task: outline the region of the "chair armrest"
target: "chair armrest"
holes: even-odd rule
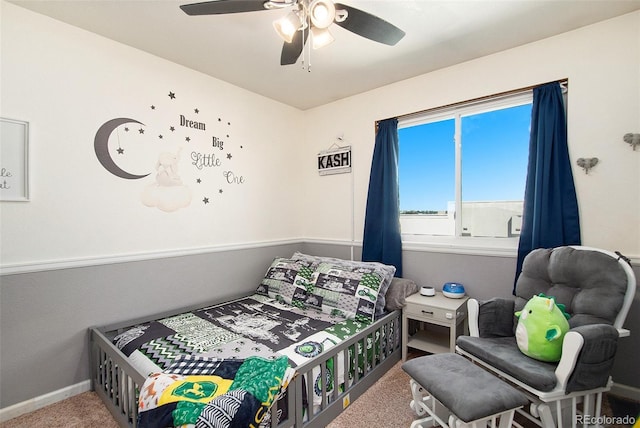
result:
[[[509,337],[514,335],[514,300],[499,298],[495,298],[485,301],[479,301],[475,299],[469,299],[467,303],[470,335],[476,337]]]
[[[565,336],[563,342],[562,355],[555,372],[558,379],[558,386],[562,387],[566,393],[604,387],[608,384],[617,349],[618,331],[615,327],[607,324],[592,324],[572,328]]]

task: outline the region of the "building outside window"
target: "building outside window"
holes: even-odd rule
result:
[[[403,240],[430,242],[484,242],[501,240],[499,245],[516,246],[521,227],[528,156],[532,100],[531,91],[514,95],[503,96],[410,115],[399,119],[399,174],[401,225]]]

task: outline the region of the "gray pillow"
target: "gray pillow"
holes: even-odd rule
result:
[[[414,294],[419,291],[419,286],[412,280],[404,278],[393,278],[385,296],[386,302],[385,309],[388,311],[393,311],[401,308],[405,306],[405,301],[407,296]]]
[[[386,302],[385,296],[395,274],[396,269],[395,266],[385,264],[377,262],[371,262],[353,261],[335,258],[316,256],[295,252],[290,259],[297,260],[303,260],[308,262],[325,263],[329,263],[346,268],[353,269],[363,268],[371,270],[379,275],[383,280],[378,291],[375,307],[375,316],[377,317],[383,314],[385,310]]]

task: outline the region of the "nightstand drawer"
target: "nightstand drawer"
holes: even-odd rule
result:
[[[404,309],[409,317],[416,319],[422,318],[430,320],[436,320],[445,322],[449,322],[457,318],[455,310],[449,310],[430,306],[422,304],[415,304],[407,302],[407,303]]]

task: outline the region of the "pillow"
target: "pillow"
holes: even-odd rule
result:
[[[518,347],[523,354],[538,360],[548,362],[558,362],[561,357],[563,340],[566,333],[569,329],[568,316],[564,311],[564,305],[557,305],[554,298],[541,294],[531,298],[521,310],[515,313],[519,319],[516,329],[516,339]]]
[[[313,278],[312,277],[316,263],[309,261],[280,258],[275,258],[265,274],[264,278],[256,290],[257,294],[260,294],[292,305],[296,294],[304,293],[305,290],[304,285]],[[304,296],[298,296],[297,299],[304,298]]]
[[[393,278],[386,294],[385,299],[386,300],[385,309],[389,312],[400,309],[405,306],[405,301],[407,296],[417,293],[420,287],[412,280],[404,278]]]
[[[320,263],[315,270],[310,281],[305,282],[306,292],[295,293],[292,305],[314,308],[330,315],[336,315],[362,322],[369,323],[375,319],[375,308],[379,291],[384,279],[377,270],[373,269],[360,267],[356,268],[329,263]]]
[[[381,276],[383,280],[378,290],[374,315],[377,316],[384,314],[386,301],[385,296],[393,278],[396,270],[395,266],[385,264],[377,262],[372,262],[352,261],[335,258],[309,255],[299,252],[295,252],[291,258],[293,260],[299,260],[314,263],[329,263],[344,269],[358,270],[359,269],[369,270]]]

